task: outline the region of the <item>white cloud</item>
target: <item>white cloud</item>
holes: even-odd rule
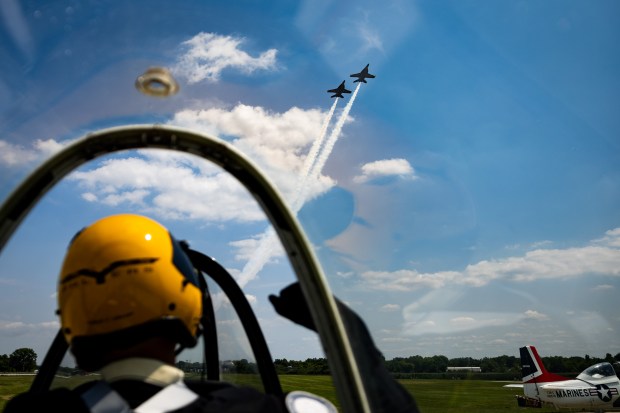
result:
[[[402,334],[406,336],[414,336],[428,334],[436,334],[457,333],[477,329],[489,327],[498,327],[510,325],[522,319],[522,315],[515,313],[478,312],[448,311],[440,311],[420,312],[417,305],[413,304],[403,308],[403,313],[404,321],[402,329]]]
[[[535,310],[529,310],[525,311],[524,315],[526,319],[541,320],[547,320],[548,316]]]
[[[450,322],[453,325],[461,325],[459,326],[465,325],[469,325],[476,322],[476,320],[472,317],[466,317],[460,316],[451,319]]]
[[[602,285],[598,285],[592,288],[593,291],[599,291],[597,292],[604,291],[610,291],[615,289],[616,288],[612,285],[606,284],[600,284]]]
[[[553,244],[552,241],[548,240],[542,240],[544,241],[540,241],[532,243],[529,247],[529,249],[537,249],[550,246]]]
[[[386,304],[382,306],[380,310],[383,312],[390,312],[397,311],[400,309],[400,305],[396,304]]]
[[[260,107],[240,104],[231,109],[213,108],[201,110],[184,110],[176,113],[170,123],[214,135],[235,137],[233,144],[261,167],[290,201],[291,194],[295,191],[299,174],[301,173],[309,145],[319,136],[326,113],[318,109],[310,109],[306,110],[295,107],[281,113],[272,112]],[[335,183],[332,178],[322,175],[316,181],[309,183],[308,192],[310,198],[331,188]]]
[[[42,141],[37,141],[28,148],[18,145],[13,144],[4,140],[0,140],[0,165],[12,168],[29,165],[39,160],[48,155],[48,146]]]
[[[81,197],[88,202],[102,203],[111,206],[133,206],[162,217],[176,219],[196,219],[212,222],[235,221],[244,222],[262,220],[264,216],[253,198],[233,177],[216,166],[197,157],[177,152],[156,150],[139,150],[136,155],[105,160],[92,169],[74,172],[68,178],[78,182],[83,191]],[[178,126],[188,127],[201,132],[233,137],[233,143],[257,164],[271,179],[289,202],[297,189],[298,176],[302,171],[309,146],[318,136],[326,113],[318,109],[308,109],[293,108],[281,113],[271,112],[261,107],[255,107],[240,104],[230,109],[214,108],[199,110],[184,110],[177,113],[170,122]],[[336,183],[330,178],[321,174],[317,180],[309,184],[309,199],[325,191]],[[247,258],[247,251],[238,253]]]
[[[35,323],[27,323],[20,321],[10,321],[0,320],[0,336],[19,336],[30,332],[44,330],[57,330],[60,326],[59,321],[51,321]]]
[[[595,243],[609,246],[614,247],[620,248],[620,227],[610,230],[606,231],[605,236],[595,241]]]
[[[0,166],[13,167],[17,167],[30,166],[47,158],[65,146],[71,141],[58,142],[52,139],[46,140],[37,140],[28,147],[17,145],[0,139]]]
[[[409,342],[412,340],[408,338],[398,337],[388,337],[386,338],[382,338],[381,341],[385,343],[398,343]]]
[[[218,172],[202,173],[194,165],[190,155],[174,154],[168,157],[160,151],[144,150],[137,156],[120,159],[108,159],[92,170],[74,172],[67,178],[76,182],[87,191],[81,197],[89,202],[99,202],[110,206],[127,205],[137,205],[143,210],[168,218],[177,219],[196,219],[208,221],[225,221],[236,220],[244,222],[263,219],[263,215],[253,199],[231,175]]]
[[[53,139],[49,139],[45,140],[37,139],[33,145],[36,151],[46,157],[48,157],[54,154],[62,149],[70,143],[74,140],[69,140],[61,142],[57,142],[57,141]]]
[[[409,163],[406,159],[387,159],[372,162],[365,164],[361,167],[361,175],[354,177],[354,182],[363,183],[378,177],[397,176],[404,178],[416,179],[413,167]]]
[[[460,285],[483,286],[494,280],[508,280],[518,282],[525,282],[543,279],[562,279],[580,277],[595,274],[601,274],[611,276],[620,276],[620,232],[617,228],[607,232],[605,238],[593,241],[589,246],[561,249],[540,249],[528,252],[522,256],[493,260],[485,260],[467,266],[463,271],[449,271],[430,273],[420,273],[414,270],[380,271],[368,271],[361,274],[361,278],[369,288],[378,290],[395,291],[409,291],[420,288],[440,288],[449,284]]]
[[[358,33],[361,40],[361,52],[366,53],[371,50],[375,49],[383,52],[384,50],[383,43],[380,36],[378,31],[370,26],[368,22],[363,22],[358,24]]]
[[[275,68],[277,49],[270,49],[263,52],[257,57],[253,57],[238,47],[246,40],[243,38],[202,32],[182,43],[183,53],[180,57],[173,71],[187,79],[190,84],[196,83],[205,80],[213,82],[218,81],[223,70],[233,68],[245,73],[252,73],[257,70],[271,70]]]

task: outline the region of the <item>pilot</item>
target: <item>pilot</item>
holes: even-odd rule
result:
[[[4,412],[62,411],[67,412],[128,412],[132,411],[191,412],[284,412],[282,400],[249,388],[225,386],[207,393],[195,388],[190,389],[184,382],[184,372],[175,367],[175,352],[180,348],[195,346],[199,332],[202,307],[202,298],[195,270],[180,245],[162,225],[144,216],[124,214],[104,218],[79,232],[71,242],[63,263],[58,283],[58,302],[62,331],[78,366],[87,371],[100,371],[102,380],[90,382],[72,391],[62,388],[35,396],[25,393],[9,401]]]
[[[98,413],[109,412],[282,412],[286,411],[285,400],[250,388],[237,387],[226,383],[184,383],[184,372],[175,367],[175,356],[181,349],[195,346],[199,334],[203,299],[194,268],[180,243],[161,224],[147,217],[129,214],[120,214],[101,219],[78,233],[71,241],[63,263],[58,283],[58,299],[61,328],[78,367],[87,371],[100,371],[102,379],[83,384],[74,390],[62,388],[52,390],[42,395],[22,394],[8,401],[5,413],[43,411],[88,412]],[[366,390],[373,400],[372,411],[417,413],[417,406],[408,392],[393,379],[385,368],[381,354],[376,348],[364,323],[353,311],[338,301],[338,305],[359,363],[360,373],[371,378]],[[316,330],[299,285],[294,284],[281,291],[279,296],[269,297],[278,313],[311,329]]]

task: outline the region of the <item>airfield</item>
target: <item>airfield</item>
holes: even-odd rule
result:
[[[503,388],[506,382],[475,380],[431,380],[411,379],[409,380],[399,380],[407,390],[413,394],[422,413],[459,413],[466,412],[470,413],[523,412],[528,410],[518,407],[514,396],[519,393],[518,389]],[[301,389],[317,394],[330,400],[339,408],[335,391],[330,376],[300,375],[282,375],[280,378],[284,392],[296,389]],[[0,376],[0,410],[4,410],[5,403],[16,394],[27,391],[34,376]],[[66,378],[58,378],[54,383],[53,387],[68,387],[72,388],[86,381],[97,379],[98,375]],[[250,375],[226,375],[225,380],[241,385],[256,386],[258,377]],[[539,413],[556,412],[553,408],[529,409]],[[187,375],[188,380],[194,378]]]

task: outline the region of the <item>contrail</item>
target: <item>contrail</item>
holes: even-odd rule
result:
[[[330,123],[335,111],[337,105],[339,100],[340,99],[336,98],[328,114],[323,123],[319,137],[314,141],[312,146],[307,156],[299,179],[297,185],[297,190],[293,193],[296,194],[299,192],[299,188],[302,186],[317,158],[320,149],[325,139],[327,129]]]
[[[325,138],[326,132],[337,105],[338,99],[335,100],[322,126],[321,134],[313,144],[306,159],[292,199],[291,206],[292,212],[296,214],[304,203],[307,196],[307,183],[317,179],[321,172],[339,136],[345,121],[350,111],[361,84],[360,82],[353,93],[347,105],[344,109],[324,146],[322,151],[319,151]],[[253,256],[247,262],[237,280],[238,284],[242,287],[254,278],[272,256],[273,252],[278,245],[278,239],[272,227],[269,227],[262,235],[259,241],[259,245]]]
[[[277,237],[273,228],[270,226],[261,236],[258,242],[258,247],[250,258],[246,263],[240,274],[237,278],[237,282],[242,289],[247,283],[255,278],[258,273],[268,261],[272,255],[274,250],[277,245]]]
[[[272,227],[269,227],[261,236],[258,242],[258,248],[247,262],[237,280],[238,284],[242,287],[250,281],[255,278],[256,274],[260,271],[269,260],[277,246],[277,237]],[[300,196],[302,196],[303,188],[306,183],[311,170],[316,161],[320,149],[325,139],[328,127],[334,114],[339,99],[336,99],[333,104],[324,121],[318,138],[313,143],[304,164],[293,195],[293,212],[296,214],[301,206],[295,207],[294,205],[299,203]]]
[[[314,166],[305,179],[303,183],[311,182],[317,179],[320,174],[338,139],[341,133],[342,128],[349,114],[358,92],[361,86],[361,83],[359,83],[340,116],[335,126],[326,142],[324,147],[314,165]],[[308,186],[304,184],[301,188],[301,191],[296,199],[293,200],[292,207],[293,210],[296,214],[298,211],[305,202],[307,197]]]

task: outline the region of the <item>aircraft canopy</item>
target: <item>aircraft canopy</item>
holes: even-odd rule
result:
[[[607,362],[602,362],[589,367],[582,372],[577,378],[581,380],[588,381],[600,381],[601,379],[612,378],[617,379],[615,371],[612,365]]]

